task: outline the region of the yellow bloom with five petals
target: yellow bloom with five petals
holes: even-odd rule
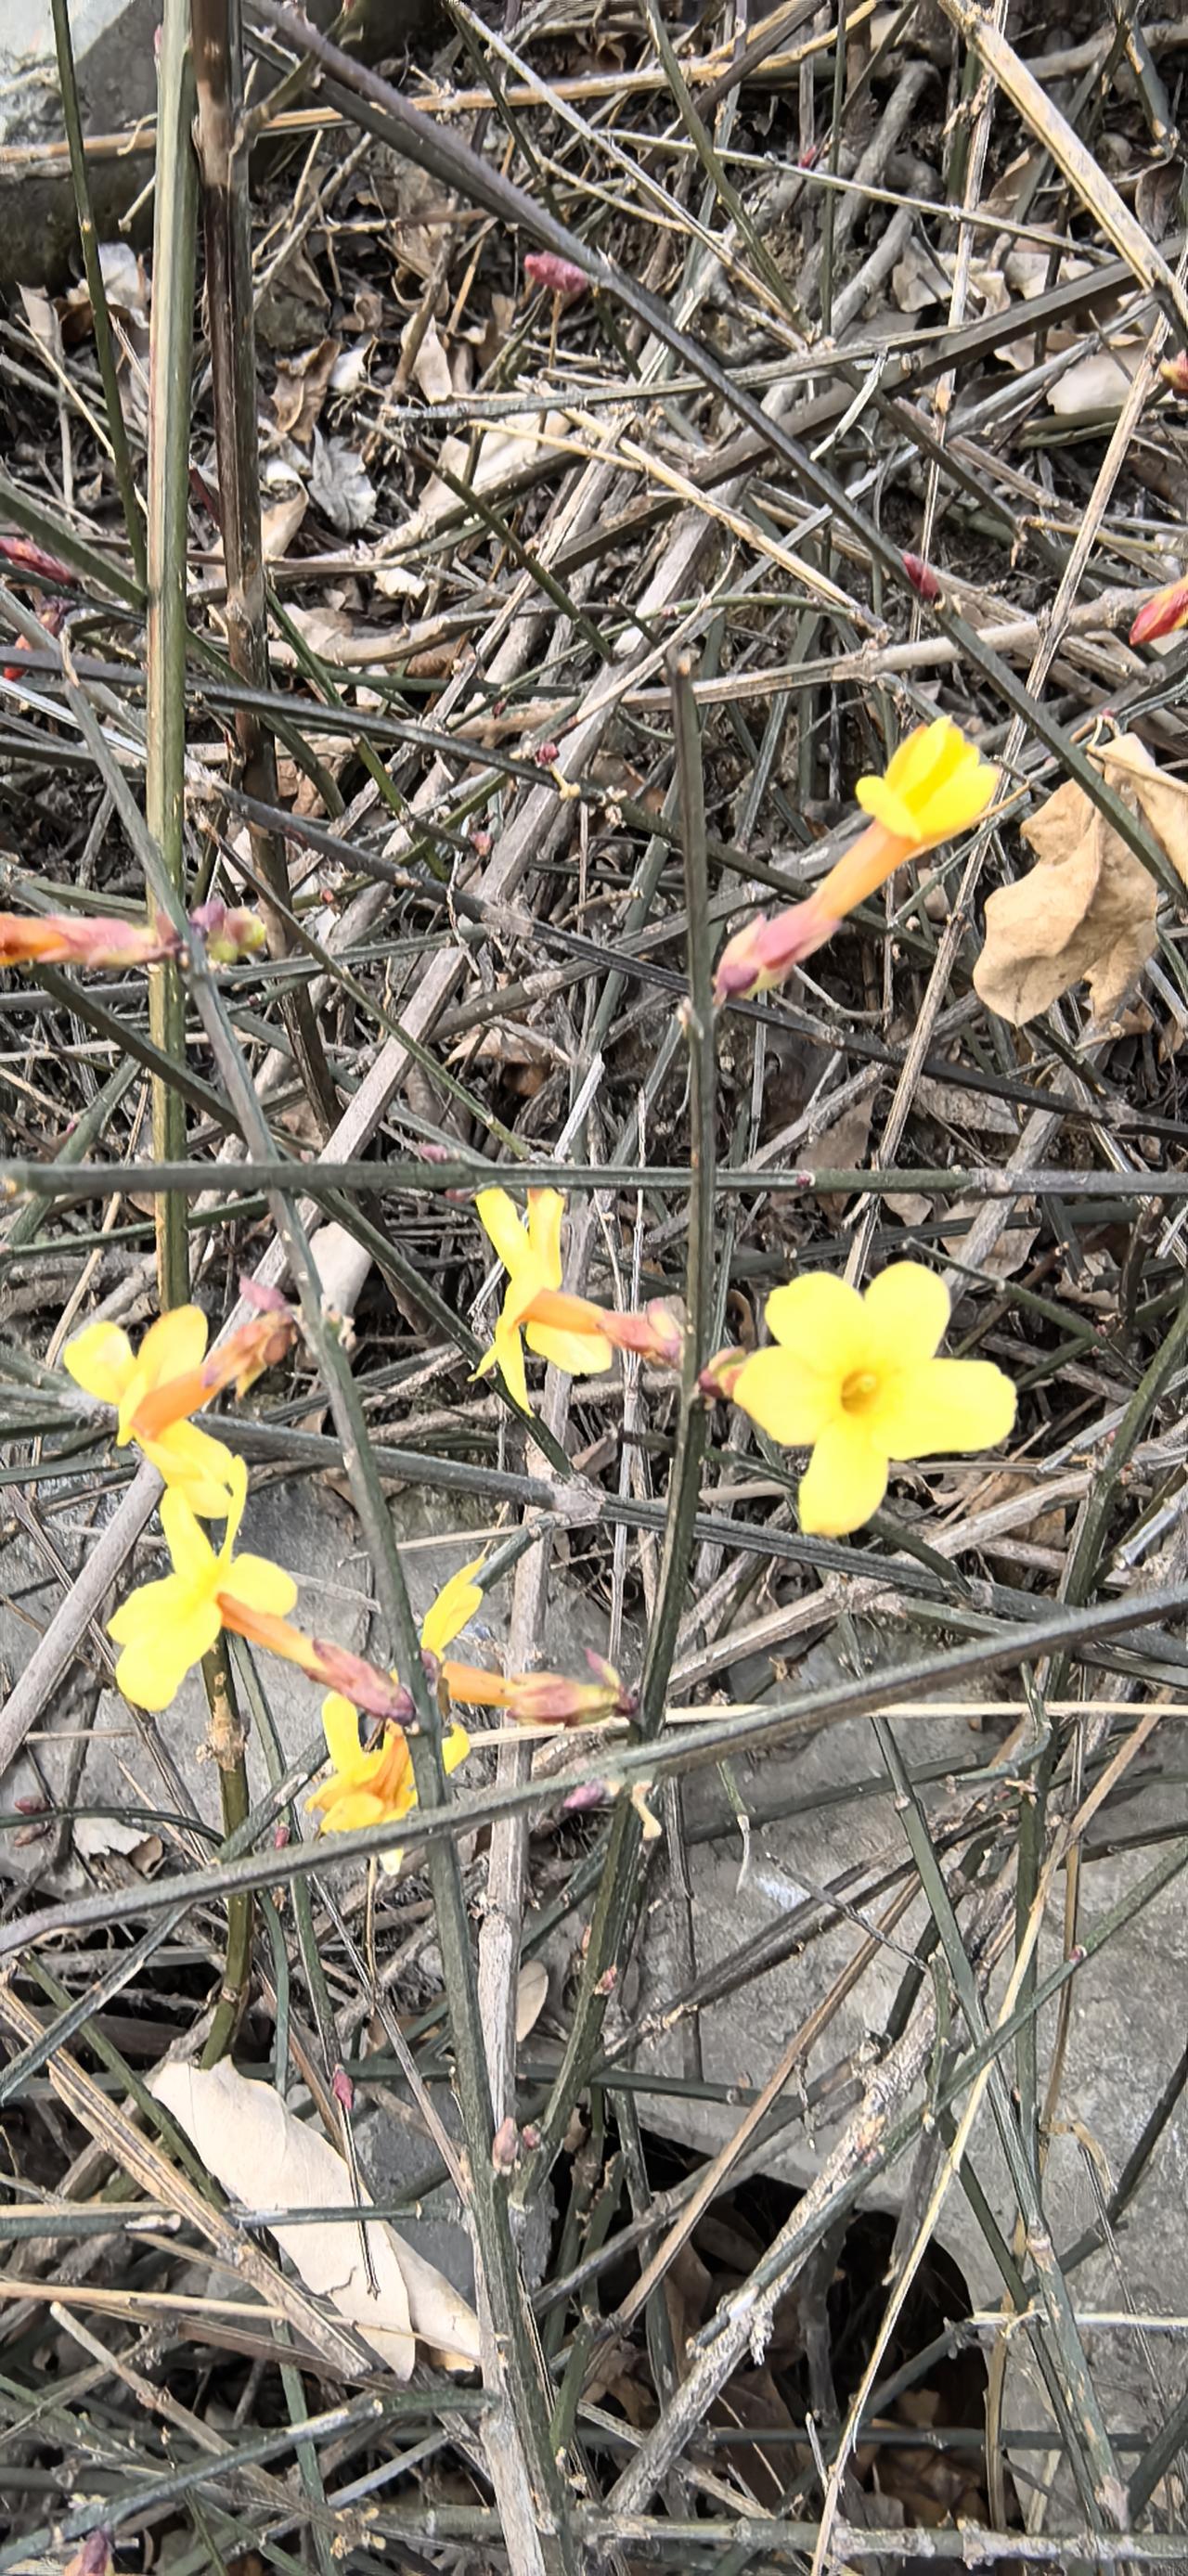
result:
[[[116,1684],[134,1704],[158,1713],[170,1705],[188,1671],[198,1664],[226,1625],[250,1636],[254,1615],[284,1619],[296,1604],[297,1588],[291,1574],[250,1552],[235,1558],[234,1548],[247,1494],[247,1467],[242,1458],[229,1458],[228,1518],[222,1546],[216,1553],[179,1490],[169,1487],[161,1501],[161,1518],[173,1566],[170,1576],[142,1585],[126,1599],[108,1625],[107,1634],[123,1649],[116,1665]]]
[[[527,1224],[520,1217],[508,1192],[494,1187],[476,1194],[475,1212],[508,1274],[508,1283],[492,1343],[475,1374],[482,1377],[498,1365],[509,1392],[524,1411],[529,1409],[521,1333],[533,1352],[571,1375],[599,1373],[610,1367],[613,1355],[610,1341],[598,1333],[582,1333],[532,1321],[530,1309],[541,1292],[559,1290],[562,1281],[561,1228],[565,1202],[562,1193],[552,1189],[529,1190]]]
[[[135,1356],[127,1335],[117,1326],[101,1320],[87,1325],[66,1344],[62,1356],[67,1372],[86,1393],[117,1409],[116,1443],[122,1447],[134,1440],[172,1489],[199,1518],[223,1518],[229,1513],[232,1488],[232,1455],[225,1445],[189,1420],[178,1420],[148,1438],[136,1430],[135,1417],[146,1397],[168,1383],[200,1368],[206,1350],[208,1319],[197,1306],[185,1305],[169,1310],[147,1329]]]
[[[813,1452],[799,1491],[800,1524],[807,1534],[839,1538],[855,1531],[881,1507],[891,1463],[992,1447],[1007,1436],[1014,1422],[1017,1396],[1010,1380],[994,1363],[940,1359],[935,1356],[949,1320],[950,1300],[942,1280],[917,1262],[893,1264],[863,1294],[829,1273],[805,1274],[772,1293],[765,1314],[774,1342],[749,1356],[732,1378],[730,1396],[774,1441]]]
[[[330,1692],[323,1702],[322,1716],[332,1774],[306,1801],[310,1809],[321,1813],[324,1831],[349,1831],[374,1822],[400,1820],[418,1802],[411,1757],[403,1728],[387,1724],[378,1743],[369,1749],[360,1745],[357,1709],[341,1692]],[[480,1557],[452,1576],[430,1606],[422,1625],[421,1646],[438,1657],[465,1627],[482,1600],[482,1589],[474,1580],[485,1560]],[[442,1742],[442,1758],[447,1774],[457,1768],[470,1752],[470,1737],[456,1721]],[[382,1864],[387,1872],[398,1870],[403,1854],[398,1848],[383,1855]]]

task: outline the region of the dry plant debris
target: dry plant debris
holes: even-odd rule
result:
[[[1188,397],[1180,20],[943,0],[759,13],[449,6],[321,31],[283,0],[164,0],[156,129],[84,138],[60,7],[61,128],[35,157],[75,189],[80,253],[69,276],[16,283],[0,321],[0,1862],[0,2404],[6,2500],[0,2575],[396,2568],[567,2576],[603,2566],[1172,2565],[1185,2554],[1183,1973],[1188,1124],[1183,1113]],[[91,185],[113,158],[145,183],[126,234],[98,237]]]

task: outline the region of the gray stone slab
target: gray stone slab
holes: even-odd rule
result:
[[[1062,2254],[1092,2225],[1166,2093],[1188,2039],[1188,1917],[1180,1878],[1080,1970],[1072,1988],[1067,2043],[1041,2191],[1047,2229]],[[907,1852],[891,1794],[836,1797],[879,1774],[877,1747],[864,1720],[823,1731],[806,1750],[735,1767],[743,1802],[790,1811],[753,1833],[749,1866],[713,1774],[694,1775],[687,1785],[690,1817],[718,1817],[722,1832],[690,1850],[691,1917],[697,1979],[731,1961],[742,1966],[803,1894]],[[1182,2087],[1111,2247],[1084,2260],[1070,2277],[1076,2309],[1086,2320],[1084,2338],[1099,2399],[1111,2427],[1154,2433],[1188,2383],[1188,2351],[1182,2331],[1142,2333],[1141,2319],[1182,2319],[1188,2311],[1188,2244],[1182,2219],[1188,2175],[1188,2111]],[[861,1925],[843,1919],[772,1968],[699,2012],[702,2071],[710,2083],[761,2087],[862,1939]],[[1168,1834],[1188,1830],[1188,1787],[1174,1779],[1134,1788],[1089,1837],[1082,1870],[1078,1938],[1084,1942],[1166,1851]],[[648,2023],[634,2065],[687,2076],[685,2023],[666,2021],[682,1982],[670,1898],[660,1882],[623,1995],[625,2019]],[[807,2083],[872,2053],[925,1913],[918,1899],[815,2046],[804,2069]],[[936,2234],[960,2266],[974,2309],[1000,2310],[1003,2281],[960,2181],[951,2183]],[[644,2125],[710,2156],[736,2134],[741,2112],[733,2105],[659,2093],[639,2099]],[[893,1719],[905,1758],[914,1766],[993,1760],[993,1738],[974,1739],[963,1716]],[[800,2188],[814,2181],[843,2124],[811,2114],[760,2151],[759,2167]],[[1010,2336],[1004,2423],[1058,2436],[1029,2331]],[[1016,2202],[991,2112],[984,2103],[971,2136],[968,2159],[1009,2242],[1015,2235]],[[871,2183],[862,2205],[898,2214],[913,2174],[908,2156]],[[1046,1917],[1037,1959],[1041,1976],[1064,1958],[1064,1880],[1058,1881]],[[1055,2003],[1038,2018],[1039,2097],[1044,2096],[1058,2035]],[[837,1678],[840,1657],[832,1644],[805,1660],[797,1685]],[[866,1654],[893,1664],[901,1651],[894,1633],[863,1631]],[[987,2009],[992,2020],[1005,1992],[1009,1957],[992,1982]],[[1020,2480],[1037,2475],[1036,2453],[1017,2455]],[[1076,2506],[1061,2470],[1061,2502]],[[1174,1740],[1164,1756],[1176,1772]]]
[[[0,280],[37,284],[60,280],[67,267],[77,263],[77,238],[69,172],[60,158],[37,157],[41,147],[61,142],[64,134],[50,0],[5,0],[0,12]],[[124,134],[141,119],[153,116],[156,104],[155,32],[160,20],[160,0],[70,0],[71,32],[84,129],[91,135]],[[151,158],[142,152],[93,159],[90,173],[97,223],[106,236],[151,176]]]

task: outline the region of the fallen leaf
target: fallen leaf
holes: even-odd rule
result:
[[[276,379],[272,399],[278,433],[303,445],[309,444],[340,353],[340,342],[329,335],[303,353],[278,359]]]
[[[413,374],[418,388],[429,404],[450,401],[454,391],[449,361],[434,320],[430,318],[422,336],[413,364]],[[401,335],[402,352],[412,336],[418,317],[413,315]]]
[[[19,292],[26,320],[33,337],[51,357],[60,363],[63,355],[63,338],[57,310],[50,298],[40,290],[20,285]]]
[[[266,562],[278,561],[285,555],[305,516],[309,499],[304,489],[299,488],[287,498],[265,509],[261,517],[261,536],[263,557]]]
[[[333,527],[343,534],[353,534],[366,527],[374,517],[377,497],[360,455],[343,440],[323,437],[316,427],[313,432],[313,466],[309,486],[310,495]]]
[[[1099,412],[1120,411],[1143,355],[1144,342],[1121,343],[1114,351],[1102,350],[1082,358],[1047,389],[1048,406],[1058,417],[1075,418]]]
[[[1022,828],[1040,863],[1018,882],[991,893],[986,902],[986,941],[973,973],[974,986],[985,1005],[1015,1025],[1024,1025],[1084,978],[1088,981],[1094,1019],[1109,1022],[1155,947],[1155,881],[1076,782],[1069,779]],[[1134,812],[1141,815],[1184,881],[1188,884],[1188,788],[1162,774],[1138,737],[1123,736],[1096,755],[1108,780]]]
[[[371,354],[375,344],[373,334],[360,338],[342,351],[335,361],[329,380],[331,392],[346,394],[357,392],[365,379]]]
[[[1039,1225],[1020,1218],[1017,1212],[979,1263],[979,1276],[1001,1279],[1010,1278],[1025,1266],[1039,1233]],[[983,1211],[984,1201],[965,1197],[953,1203],[947,1212],[948,1229],[941,1238],[945,1251],[959,1261],[965,1257],[969,1228]]]
[[[873,1092],[867,1092],[865,1096],[851,1103],[830,1126],[816,1138],[813,1148],[813,1164],[817,1168],[853,1169],[860,1166],[867,1151],[873,1110]],[[852,1193],[826,1191],[819,1194],[822,1210],[831,1223],[839,1221]]]
[[[326,2299],[398,2379],[410,2378],[419,2339],[446,2368],[470,2370],[479,2360],[478,2317],[452,2285],[382,2221],[366,2223],[366,2239],[378,2295],[368,2287],[360,2220],[272,2226],[272,2234],[310,2291]],[[356,2206],[356,2192],[346,2163],[315,2128],[295,2118],[268,2083],[248,2081],[225,2061],[209,2071],[176,2061],[159,2068],[149,2088],[180,2123],[207,2167],[228,2194],[250,2208],[264,2200],[271,2207]],[[368,2206],[371,2198],[361,2184],[359,2198]]]
[[[516,1999],[516,2041],[523,2041],[533,2029],[546,2000],[549,1982],[547,1969],[540,1959],[531,1959],[523,1963],[519,1971]]]
[[[928,248],[913,238],[909,242],[903,256],[892,270],[891,285],[895,303],[902,313],[915,313],[949,296],[949,282],[935,257]]]

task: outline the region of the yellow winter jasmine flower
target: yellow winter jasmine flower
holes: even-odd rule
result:
[[[188,1671],[200,1662],[226,1625],[249,1637],[260,1614],[266,1622],[286,1617],[296,1603],[297,1589],[292,1577],[273,1563],[248,1553],[235,1558],[234,1547],[246,1499],[248,1470],[242,1458],[228,1458],[227,1524],[221,1549],[214,1551],[181,1493],[173,1487],[162,1497],[161,1518],[173,1566],[170,1576],[141,1586],[128,1597],[108,1624],[107,1634],[123,1648],[116,1667],[116,1684],[134,1704],[158,1713],[170,1705]]]
[[[528,1224],[521,1219],[509,1194],[500,1187],[478,1192],[475,1202],[476,1213],[509,1277],[493,1343],[474,1374],[481,1377],[498,1365],[509,1392],[524,1411],[530,1411],[520,1331],[533,1352],[572,1375],[601,1372],[611,1365],[611,1344],[602,1334],[569,1330],[530,1320],[530,1309],[541,1292],[559,1290],[561,1283],[561,1227],[565,1204],[563,1194],[553,1189],[528,1190]]]
[[[473,1617],[483,1598],[482,1587],[474,1580],[486,1561],[482,1556],[456,1572],[437,1594],[422,1623],[421,1642],[423,1648],[439,1658]]]
[[[891,1463],[992,1447],[1010,1433],[1017,1408],[1014,1386],[992,1363],[938,1359],[935,1355],[948,1323],[951,1302],[941,1279],[917,1262],[891,1265],[863,1294],[828,1273],[805,1274],[772,1293],[765,1313],[773,1344],[749,1355],[730,1377],[730,1397],[776,1442],[813,1451],[798,1493],[801,1526],[809,1534],[838,1538],[856,1530],[881,1507]]]
[[[949,718],[941,717],[909,734],[896,750],[885,773],[860,778],[855,789],[856,801],[873,820],[807,899],[773,916],[758,916],[728,942],[715,971],[715,995],[719,1003],[738,996],[749,996],[779,984],[791,969],[831,937],[843,918],[909,859],[920,855],[979,821],[991,802],[999,776]]]
[[[307,1799],[308,1807],[321,1812],[324,1831],[349,1831],[372,1823],[402,1819],[418,1803],[411,1756],[403,1728],[387,1725],[378,1746],[366,1751],[360,1745],[356,1712],[348,1701],[332,1692],[323,1704],[323,1722],[332,1769],[330,1777]],[[452,1772],[468,1755],[471,1742],[465,1730],[456,1723],[441,1743],[445,1771]],[[398,1869],[404,1853],[398,1848],[382,1854],[382,1867],[391,1873]]]
[[[230,1508],[232,1457],[226,1446],[188,1420],[180,1419],[148,1434],[137,1428],[135,1417],[144,1400],[169,1382],[198,1370],[206,1350],[208,1319],[197,1306],[187,1305],[168,1310],[145,1333],[136,1356],[123,1329],[102,1320],[87,1325],[66,1344],[62,1356],[67,1371],[86,1393],[117,1409],[116,1443],[122,1447],[134,1440],[172,1489],[199,1518],[222,1518]]]
[[[324,1831],[348,1831],[373,1822],[400,1820],[418,1801],[405,1731],[398,1725],[387,1724],[378,1743],[367,1750],[360,1745],[357,1708],[343,1694],[331,1691],[323,1702],[322,1716],[332,1774],[309,1798],[307,1806],[322,1813]],[[439,1592],[426,1615],[421,1632],[421,1646],[438,1657],[465,1627],[483,1597],[474,1579],[485,1559],[479,1558],[458,1571]],[[445,1771],[452,1772],[470,1752],[470,1737],[456,1721],[441,1743]],[[399,1849],[383,1854],[382,1865],[390,1873],[398,1869],[403,1855]]]

